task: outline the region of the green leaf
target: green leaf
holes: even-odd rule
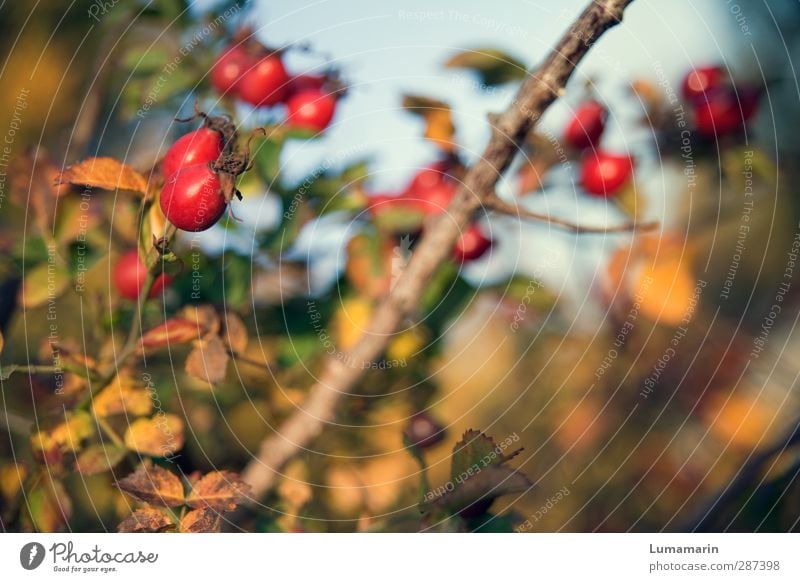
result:
[[[279,138],[271,137],[254,139],[252,150],[253,158],[256,170],[266,185],[272,188],[273,183],[276,181],[279,175],[281,166],[280,157],[285,141]]]
[[[498,49],[484,48],[478,48],[460,52],[449,59],[444,65],[449,68],[461,68],[470,70],[477,74],[481,83],[487,87],[491,87],[512,81],[522,80],[526,76],[527,72],[525,64],[519,60]]]

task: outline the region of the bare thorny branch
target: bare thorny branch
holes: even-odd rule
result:
[[[390,294],[378,307],[366,331],[346,359],[331,358],[309,393],[305,403],[261,443],[258,456],[249,463],[242,475],[252,489],[252,499],[258,499],[271,489],[285,464],[316,438],[333,418],[340,400],[352,390],[363,374],[361,363],[374,361],[382,355],[389,341],[404,319],[418,307],[425,284],[447,259],[460,233],[482,206],[533,218],[543,218],[562,227],[570,224],[503,205],[494,194],[494,188],[500,177],[509,166],[526,137],[552,102],[561,95],[576,66],[603,33],[621,21],[624,9],[634,0],[594,0],[583,12],[564,35],[543,63],[526,78],[509,108],[499,116],[492,116],[492,136],[482,156],[468,171],[447,213],[435,219],[421,239],[407,266]],[[594,229],[582,227],[578,231],[588,232]]]

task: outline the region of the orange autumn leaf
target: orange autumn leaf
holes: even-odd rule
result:
[[[450,106],[445,102],[423,96],[413,95],[404,95],[402,102],[403,107],[410,112],[421,117],[426,122],[425,136],[443,150],[448,152],[453,150],[455,146],[453,139],[455,131]]]
[[[58,185],[67,183],[82,186],[96,187],[108,190],[129,190],[143,195],[147,195],[148,182],[146,178],[131,167],[112,158],[102,157],[93,157],[82,161],[66,168],[57,179]]]
[[[202,334],[204,330],[200,329],[196,322],[181,318],[172,318],[157,326],[147,331],[142,337],[140,341],[140,347],[146,349],[150,349],[163,347],[175,344],[187,343],[198,338],[198,333]]]

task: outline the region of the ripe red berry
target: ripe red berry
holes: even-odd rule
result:
[[[750,90],[742,90],[737,93],[732,90],[723,88],[707,94],[704,100],[696,103],[694,109],[695,123],[698,133],[707,137],[723,136],[737,130],[753,117],[757,110],[759,92]]]
[[[415,195],[422,195],[426,191],[431,188],[438,185],[447,179],[446,173],[447,165],[444,161],[439,161],[419,171],[412,180],[408,187],[408,193]]]
[[[607,117],[607,111],[605,107],[597,101],[591,100],[577,107],[572,118],[567,125],[564,134],[564,140],[567,144],[576,149],[582,149],[594,146],[598,143],[601,136],[604,130]]]
[[[121,296],[133,301],[137,301],[147,275],[147,270],[137,250],[131,250],[121,256],[114,267],[112,277],[116,290]],[[172,281],[171,277],[165,274],[161,274],[156,278],[148,297],[152,298],[162,291]]]
[[[196,232],[206,230],[215,224],[223,214],[227,204],[223,194],[219,176],[206,164],[199,164],[183,168],[168,178],[161,192],[160,201],[161,208],[168,220],[177,227],[185,231]]]
[[[255,106],[269,106],[274,105],[282,101],[287,93],[289,77],[278,54],[270,54],[259,59],[245,73],[237,85],[238,95],[242,100]]]
[[[334,116],[336,105],[336,96],[317,89],[307,89],[292,95],[287,102],[287,124],[293,127],[319,132],[323,131],[329,124]]]
[[[596,196],[607,197],[617,194],[631,177],[633,169],[633,158],[626,155],[616,155],[601,151],[587,153],[581,164],[581,182],[584,189],[589,193]]]
[[[704,97],[706,93],[720,87],[726,76],[725,72],[720,66],[706,66],[697,68],[689,72],[685,77],[682,84],[682,94],[687,101],[695,101]]]
[[[218,57],[211,70],[210,79],[213,87],[220,93],[224,95],[229,92],[236,92],[238,85],[244,74],[252,65],[252,59],[242,47],[237,46],[229,47]]]
[[[453,251],[454,259],[458,262],[467,262],[475,260],[481,257],[492,245],[491,239],[487,238],[476,224],[471,224],[461,235],[455,245]]]
[[[163,161],[162,172],[165,177],[169,177],[180,169],[187,166],[212,162],[216,160],[222,152],[224,144],[222,136],[218,131],[204,127],[181,136],[169,149]]]
[[[457,191],[457,184],[449,180],[442,180],[427,188],[418,188],[413,191],[409,191],[407,195],[414,204],[420,208],[423,213],[430,215],[444,213],[455,196]]]

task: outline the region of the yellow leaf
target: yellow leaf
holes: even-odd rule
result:
[[[184,441],[184,423],[180,418],[172,414],[160,414],[152,418],[139,419],[130,424],[124,436],[125,445],[130,449],[145,455],[164,457],[172,455],[183,447]]]
[[[130,416],[143,416],[149,414],[152,410],[153,405],[150,393],[144,388],[133,385],[130,380],[121,379],[118,375],[113,382],[94,397],[92,408],[95,414],[101,417],[123,414]]]

